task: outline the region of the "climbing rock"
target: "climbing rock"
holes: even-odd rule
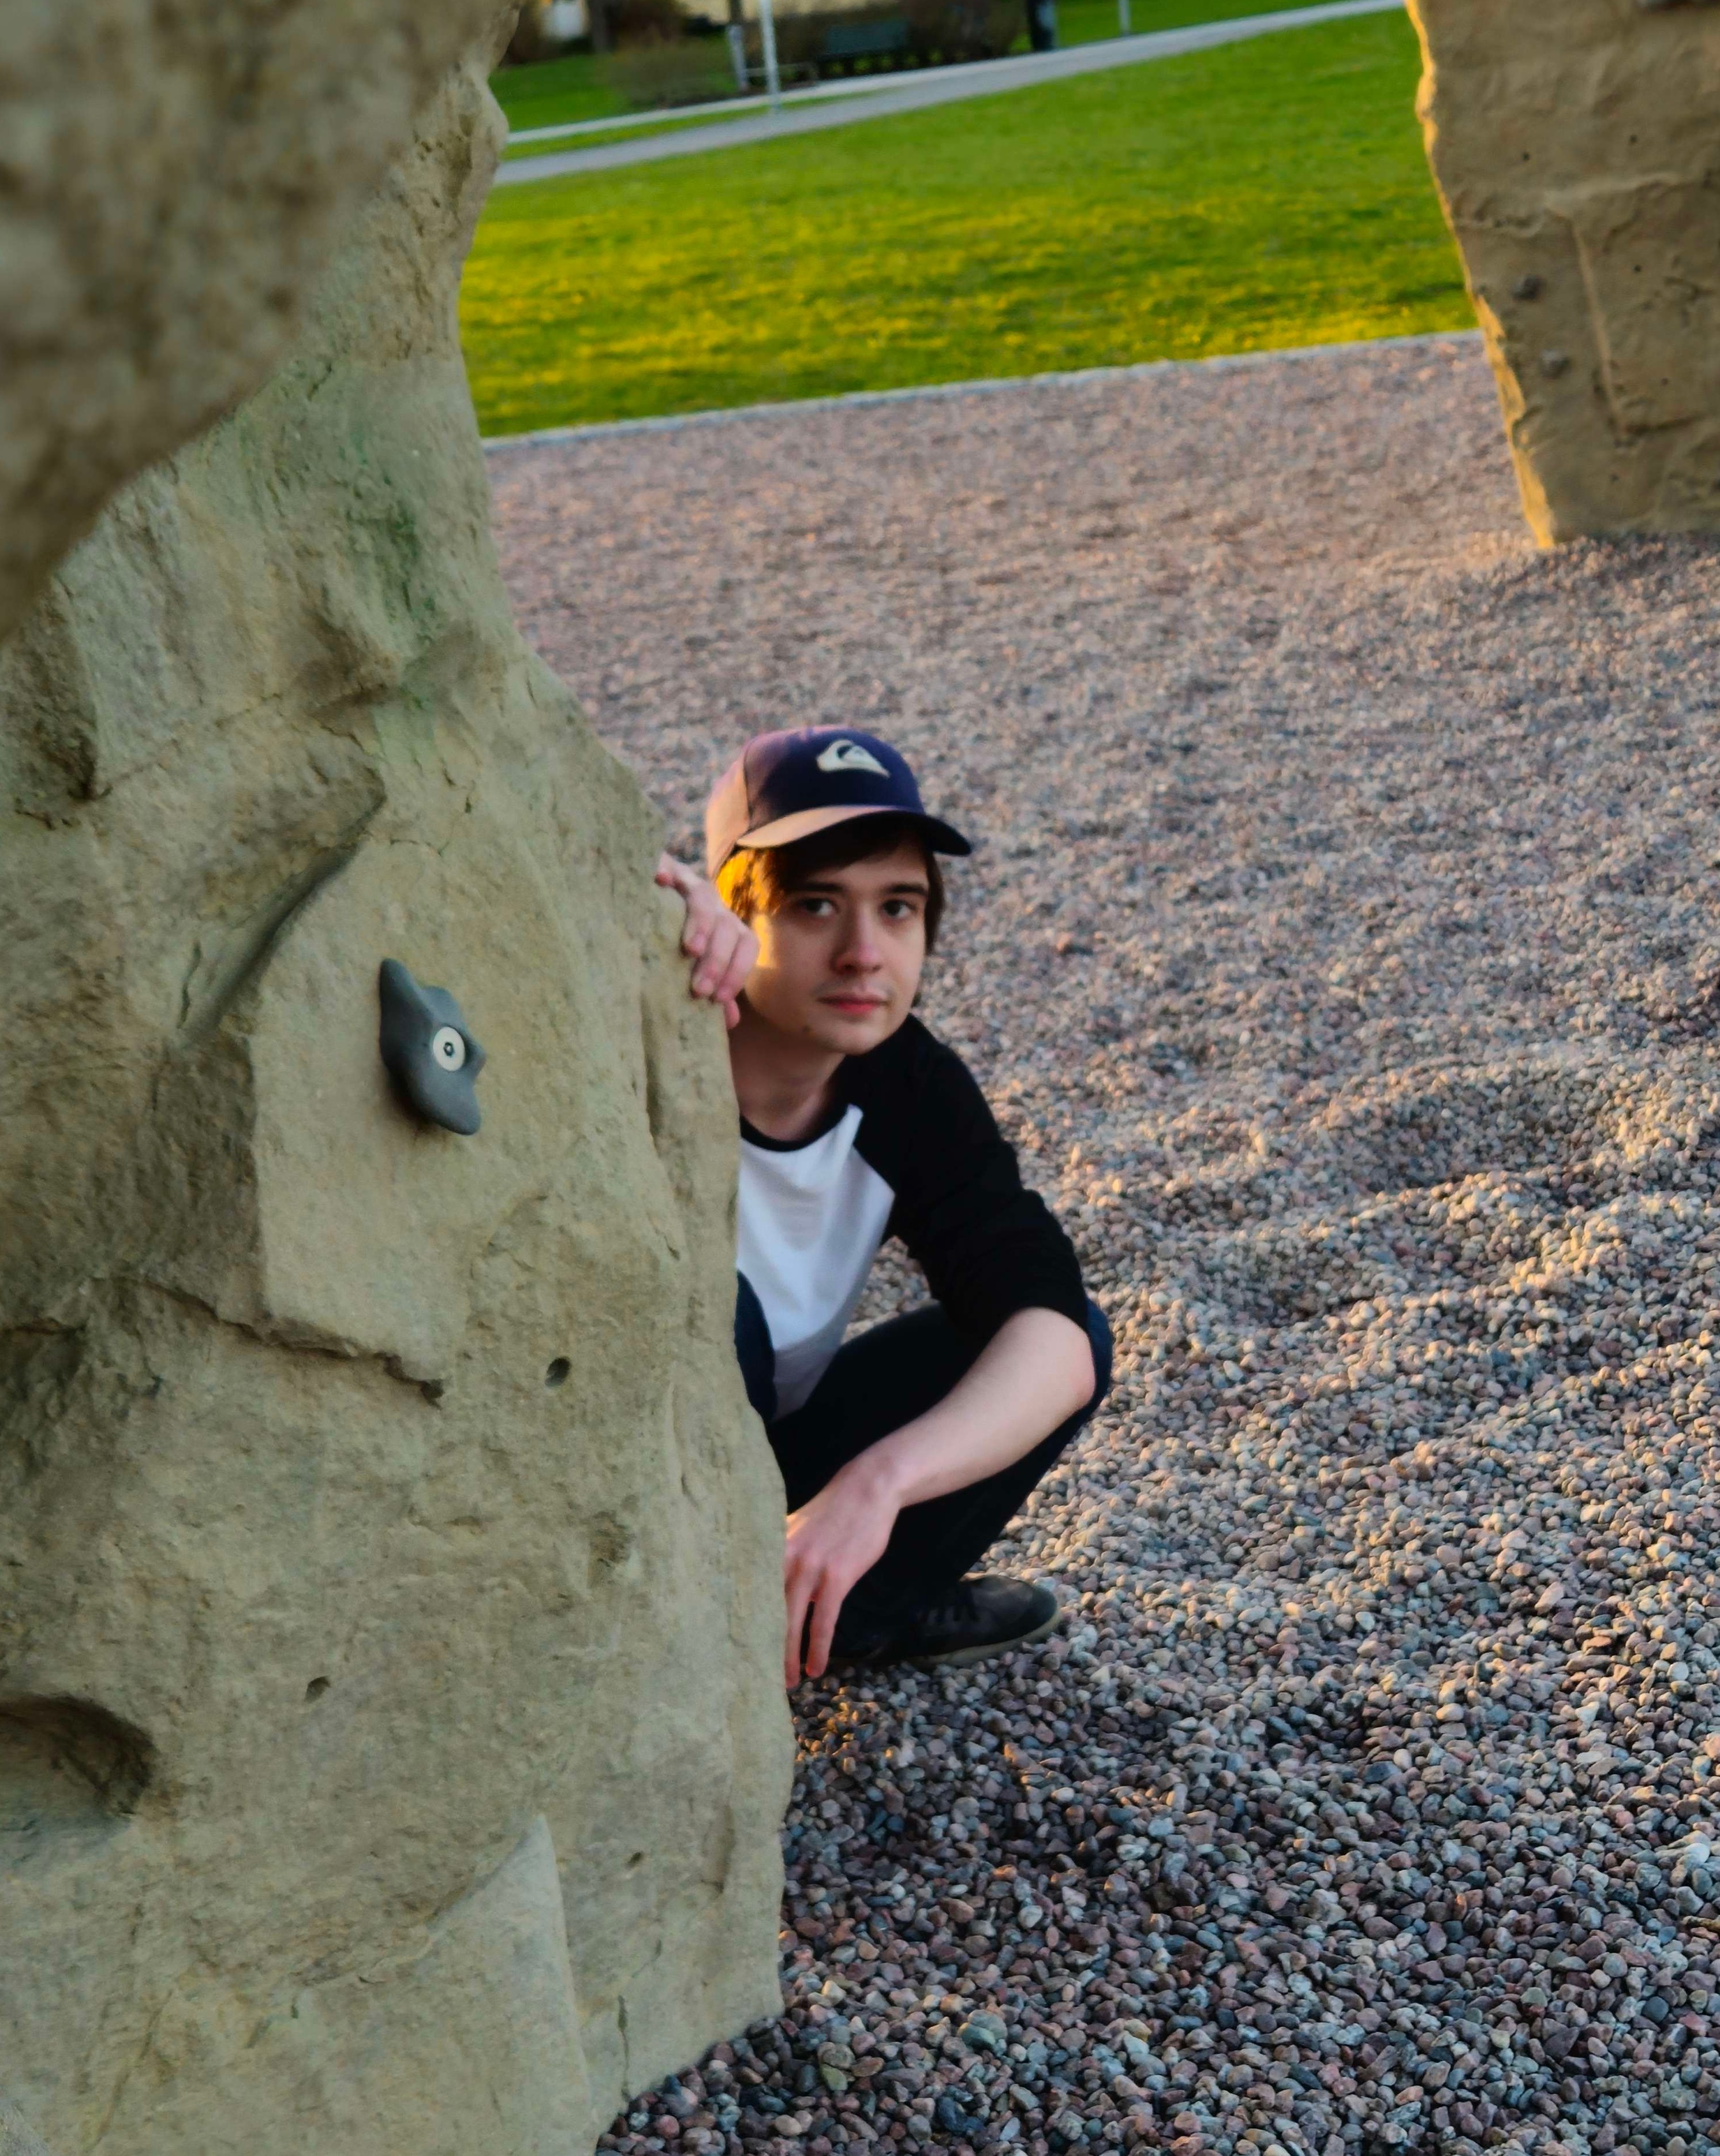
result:
[[[51,2156],[51,2153],[25,2123],[14,2107],[0,2097],[0,2156]]]
[[[0,15],[0,141],[6,145],[6,186],[0,196],[0,636],[5,636],[54,562],[122,481],[196,434],[268,377],[295,335],[303,298],[327,265],[344,227],[411,138],[415,118],[470,40],[506,14],[493,0],[283,0],[270,7],[154,8],[136,0],[85,0],[74,8],[25,0]]]
[[[1720,13],[1704,6],[1648,7],[1642,0],[1574,0],[1559,11],[1556,36],[1537,0],[1409,0],[1421,33],[1425,64],[1420,105],[1433,171],[1459,247],[1497,382],[1526,514],[1543,545],[1589,533],[1710,528],[1720,523],[1720,147],[1712,122],[1720,73]]]
[[[779,1676],[781,1491],[732,1355],[733,1116],[718,1017],[687,998],[673,901],[650,884],[658,819],[515,629],[490,545],[485,476],[455,333],[457,274],[501,134],[480,54],[449,79],[333,262],[288,363],[246,404],[126,488],[58,570],[0,657],[0,1182],[8,1194],[0,1260],[0,2083],[59,2150],[435,2156],[588,2147],[621,2099],[777,2005],[773,1939],[789,1745]],[[480,1130],[456,1136],[401,1105],[377,1053],[382,960],[447,989],[485,1050]]]

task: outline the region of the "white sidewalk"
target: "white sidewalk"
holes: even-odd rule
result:
[[[514,160],[501,165],[494,184],[502,186],[629,166],[799,135],[1197,51],[1301,27],[1400,9],[1404,0],[1325,0],[1327,3],[993,61],[824,85],[783,111],[675,130],[640,139]],[[813,95],[839,101],[812,103]]]

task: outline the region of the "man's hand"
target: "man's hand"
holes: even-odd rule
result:
[[[731,1029],[738,1023],[737,997],[757,957],[759,945],[752,930],[725,906],[714,885],[665,853],[660,859],[654,880],[660,886],[675,891],[683,898],[686,911],[681,943],[683,952],[694,961],[690,989],[695,997],[711,999],[719,1005]]]
[[[1096,1374],[1090,1337],[1068,1317],[1046,1308],[1029,1307],[1009,1318],[947,1396],[928,1411],[857,1455],[788,1521],[784,1578],[787,1600],[786,1680],[791,1689],[799,1680],[802,1645],[811,1612],[811,1636],[806,1645],[804,1674],[817,1678],[827,1667],[832,1635],[845,1599],[857,1581],[882,1556],[901,1509],[974,1484],[1018,1460],[1092,1399]]]
[[[787,1606],[784,1680],[791,1690],[802,1676],[801,1651],[810,1614],[810,1639],[806,1640],[804,1673],[809,1679],[821,1676],[827,1668],[834,1630],[845,1599],[854,1585],[884,1553],[901,1507],[870,1454],[862,1454],[788,1519],[784,1574]]]

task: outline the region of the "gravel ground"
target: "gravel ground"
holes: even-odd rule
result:
[[[806,720],[874,726],[917,759],[928,795],[981,834],[929,979],[928,1016],[970,1056],[1035,1178],[1074,1232],[1121,1350],[1113,1399],[1022,1518],[1006,1561],[1053,1577],[1070,1607],[1060,1639],[978,1671],[810,1686],[798,1699],[800,1774],[787,1827],[786,2014],[629,2107],[605,2148],[871,2147],[1358,2153],[1394,2148],[1709,2151],[1720,2096],[1720,1844],[1709,1780],[1720,1751],[1716,1221],[1720,552],[1694,541],[1533,552],[1519,522],[1489,381],[1472,339],[793,414],[497,454],[492,465],[507,570],[525,624],[690,843],[705,785],[747,732]],[[886,1262],[874,1311],[916,1293]]]

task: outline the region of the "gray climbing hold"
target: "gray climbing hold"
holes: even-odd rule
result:
[[[379,974],[381,1056],[403,1105],[420,1117],[463,1136],[477,1132],[481,1119],[473,1084],[486,1060],[485,1051],[468,1029],[458,1004],[444,988],[420,986],[400,961],[384,959]]]

